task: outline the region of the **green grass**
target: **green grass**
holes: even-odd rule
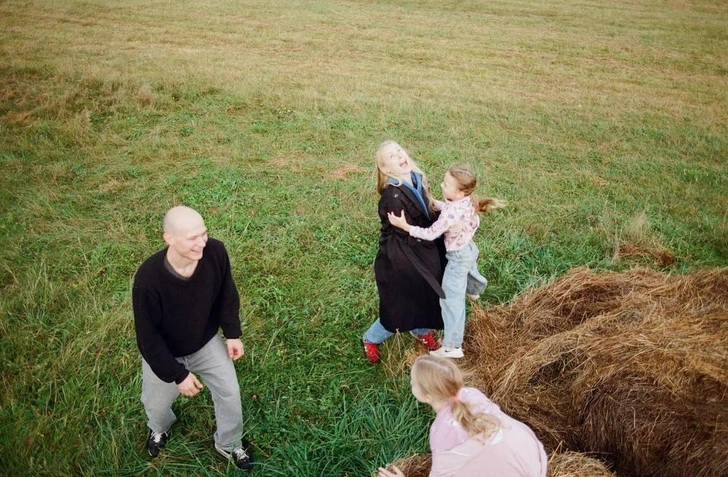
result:
[[[161,246],[160,219],[169,207],[182,202],[202,212],[212,235],[226,241],[241,296],[246,356],[237,366],[242,388],[247,435],[264,476],[362,476],[396,458],[427,450],[427,426],[433,415],[410,396],[403,357],[414,345],[406,335],[384,345],[385,365],[371,368],[363,361],[357,340],[376,316],[377,299],[371,264],[377,249],[378,225],[372,168],[374,150],[383,139],[394,138],[407,147],[435,185],[451,162],[471,163],[481,177],[479,192],[508,200],[509,208],[485,218],[476,240],[481,250],[480,269],[491,281],[483,302],[494,306],[577,265],[616,270],[643,265],[678,273],[728,264],[728,68],[728,7],[722,1],[551,1],[437,2],[431,1],[201,2],[9,1],[0,2],[0,368],[0,475],[235,475],[212,450],[213,414],[209,396],[179,400],[173,438],[161,458],[150,462],[143,449],[145,422],[139,398],[140,376],[130,302],[130,283],[138,265]],[[670,264],[620,252],[625,245],[670,252]]]

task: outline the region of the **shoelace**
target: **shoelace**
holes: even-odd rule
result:
[[[234,450],[233,452],[233,457],[237,460],[248,458],[248,456],[246,452],[241,448]]]

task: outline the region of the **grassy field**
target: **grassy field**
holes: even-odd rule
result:
[[[641,264],[677,273],[728,264],[728,9],[724,0],[662,0],[326,1],[214,1],[4,0],[0,2],[0,401],[0,475],[235,475],[211,447],[214,421],[210,396],[177,400],[178,423],[164,455],[150,462],[144,449],[146,426],[140,399],[140,360],[134,337],[129,288],[137,266],[162,245],[160,222],[166,209],[181,202],[202,212],[212,235],[226,242],[241,295],[246,357],[238,363],[247,433],[258,465],[257,476],[363,476],[395,458],[426,451],[430,413],[411,398],[403,357],[417,349],[406,335],[385,344],[383,366],[367,366],[359,348],[360,337],[376,315],[377,300],[372,268],[378,234],[372,155],[381,140],[399,140],[437,185],[450,163],[471,163],[481,177],[479,192],[507,200],[510,207],[484,219],[478,237],[481,271],[491,280],[483,305],[504,303],[526,287],[536,286],[577,266],[619,270]]]

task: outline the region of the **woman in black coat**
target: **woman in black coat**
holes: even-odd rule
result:
[[[442,238],[432,241],[425,241],[411,237],[408,233],[391,225],[387,217],[390,212],[400,215],[403,210],[408,223],[425,228],[430,227],[437,218],[437,213],[432,206],[424,175],[400,145],[393,141],[387,141],[380,146],[376,154],[377,176],[377,189],[380,195],[378,210],[381,223],[379,250],[374,263],[376,282],[379,294],[379,317],[371,326],[364,336],[363,343],[366,356],[371,363],[379,363],[378,345],[395,333],[410,331],[432,351],[440,347],[432,335],[431,329],[443,329],[439,300],[444,297],[441,284],[445,263],[445,250]]]

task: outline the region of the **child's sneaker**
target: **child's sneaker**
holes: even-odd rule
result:
[[[427,347],[429,351],[434,351],[440,348],[439,343],[435,340],[434,336],[431,331],[424,335],[418,335],[411,333]]]
[[[363,341],[364,352],[367,359],[371,364],[376,364],[380,362],[380,358],[378,350],[378,345],[374,343]]]
[[[466,294],[466,297],[470,300],[474,302],[475,302],[479,301],[480,297],[480,295],[474,294]]]
[[[429,355],[435,356],[454,359],[463,358],[464,354],[461,347],[442,347],[434,351],[430,351]]]

